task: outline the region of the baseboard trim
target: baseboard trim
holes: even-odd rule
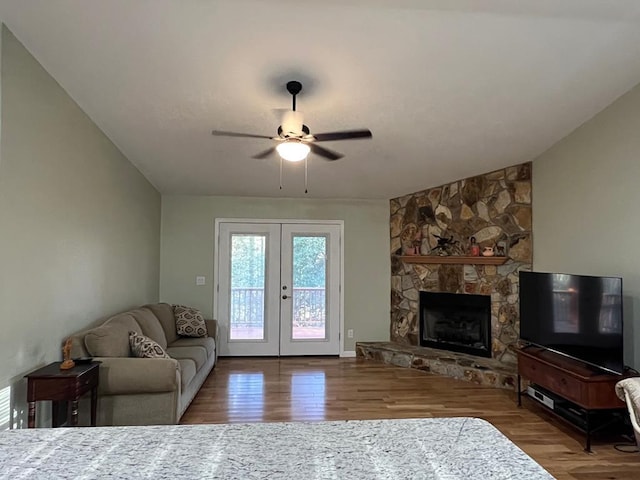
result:
[[[356,357],[356,352],[354,351],[342,351],[340,355],[341,358],[352,358]]]

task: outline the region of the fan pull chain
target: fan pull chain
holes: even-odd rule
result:
[[[309,193],[308,192],[308,187],[307,189],[308,183],[308,160],[306,157],[304,161],[305,163],[305,194]]]
[[[280,163],[279,176],[280,190],[282,190],[282,174],[283,160],[281,156],[280,158]]]

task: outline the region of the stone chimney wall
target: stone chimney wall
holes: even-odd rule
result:
[[[391,342],[419,346],[419,290],[491,295],[492,317],[492,357],[506,364],[516,364],[515,355],[508,347],[516,342],[519,336],[518,271],[532,269],[531,163],[526,163],[392,199],[390,205],[391,262],[392,267],[391,288]],[[474,236],[481,250],[487,246],[505,245],[508,259],[504,265],[440,264],[416,264],[403,262],[399,256],[408,253],[424,255],[437,255],[438,237],[451,238],[454,242],[449,255],[469,255],[469,240]]]

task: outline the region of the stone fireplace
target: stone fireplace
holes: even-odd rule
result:
[[[391,302],[390,341],[377,346],[361,343],[355,347],[358,355],[455,377],[468,379],[477,383],[512,388],[516,365],[516,355],[512,348],[519,338],[519,270],[532,270],[531,163],[525,163],[407,195],[390,200],[391,278]],[[420,345],[420,295],[422,291],[489,296],[490,300],[490,350],[482,356],[448,352]],[[505,253],[505,262],[498,265],[459,261],[453,257],[469,255],[471,236],[475,239],[481,251],[486,247],[501,247]],[[452,260],[447,263],[428,261],[438,254],[438,240],[445,238],[451,243],[448,253]],[[409,255],[420,256],[420,262],[410,261]]]

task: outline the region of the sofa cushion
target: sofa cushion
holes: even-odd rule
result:
[[[194,361],[196,365],[196,370],[199,370],[202,366],[206,364],[208,356],[206,348],[201,346],[189,346],[187,347],[168,347],[167,352],[171,358],[178,359],[190,359]]]
[[[186,337],[180,338],[175,341],[168,346],[171,347],[178,347],[199,346],[204,347],[206,350],[209,357],[215,354],[215,340],[211,337],[206,337],[196,338]]]
[[[207,336],[207,331],[204,319],[200,311],[193,308],[181,305],[174,305],[174,312],[177,334],[181,336],[194,337],[203,337]]]
[[[148,304],[141,308],[150,309],[159,321],[164,331],[167,343],[170,344],[178,338],[176,330],[176,322],[172,305],[165,303],[159,303],[155,304]]]
[[[162,347],[155,341],[144,335],[140,335],[133,331],[129,333],[129,340],[131,351],[134,356],[141,358],[170,358]]]
[[[151,310],[144,308],[129,311],[128,313],[135,319],[140,326],[143,334],[153,340],[160,345],[161,348],[166,349],[167,345],[167,340],[163,328],[158,319]]]
[[[142,335],[142,331],[139,325],[131,315],[124,313],[115,316],[106,321],[103,325],[89,331],[84,338],[85,346],[89,354],[94,357],[127,357],[131,356],[129,341],[129,332],[132,331]]]
[[[181,391],[185,391],[190,382],[192,381],[196,374],[196,366],[194,361],[185,357],[184,359],[177,359],[178,363],[181,374],[180,381],[181,379]]]

